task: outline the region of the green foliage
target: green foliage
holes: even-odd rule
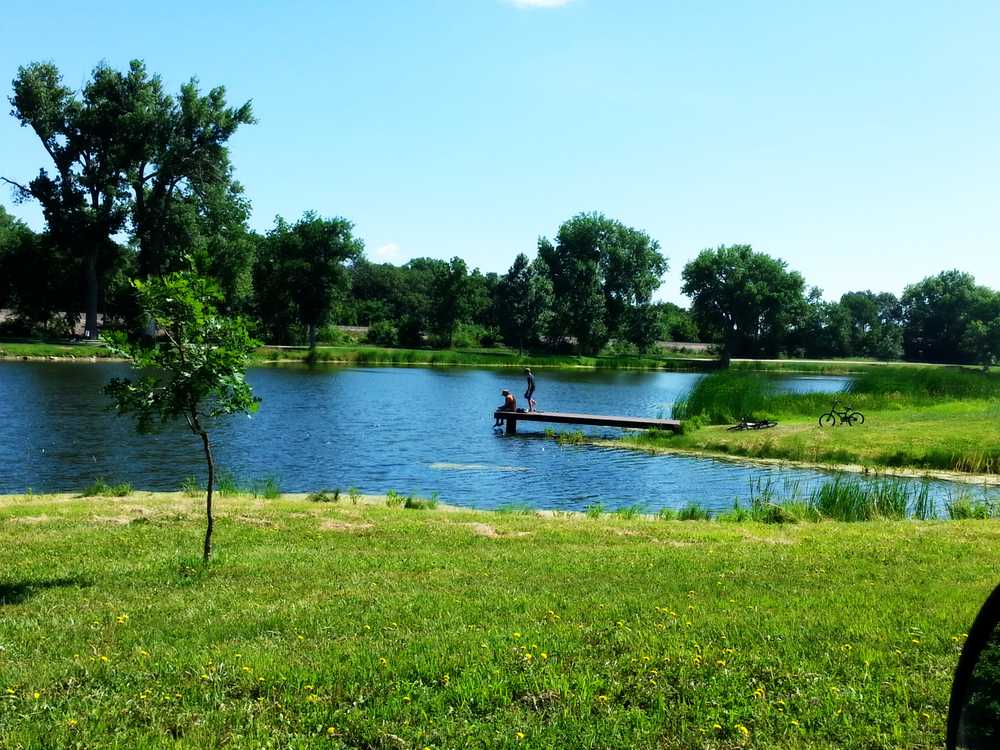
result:
[[[704,520],[706,521],[711,519],[711,512],[695,503],[690,503],[681,508],[677,513],[677,520],[684,521],[699,521]]]
[[[438,500],[436,496],[432,496],[431,498],[419,498],[411,494],[407,496],[403,506],[406,509],[422,510],[435,509],[438,505]]]
[[[659,244],[643,232],[596,213],[580,213],[560,226],[555,243],[543,238],[538,242],[538,256],[551,283],[552,293],[552,315],[548,322],[548,337],[556,342],[573,337],[581,353],[599,352],[610,337],[628,338],[636,332],[629,325],[631,312],[648,304],[668,267],[667,259],[659,252]]]
[[[339,502],[340,497],[340,493],[339,489],[331,491],[327,490],[322,490],[318,492],[311,493],[307,495],[307,500],[310,502],[325,503],[334,503]]]
[[[202,271],[218,270],[246,275],[248,256],[236,250],[247,213],[239,198],[240,188],[233,182],[225,143],[240,126],[254,121],[249,103],[233,109],[226,106],[224,89],[219,87],[202,96],[194,80],[182,86],[176,98],[166,94],[159,76],[149,76],[143,63],[135,59],[123,73],[99,63],[79,94],[64,85],[58,69],[52,63],[34,63],[20,68],[13,84],[13,115],[35,132],[53,163],[54,173],[43,170],[26,185],[17,185],[20,197],[39,201],[46,218],[48,236],[58,249],[76,260],[84,286],[78,298],[84,300],[88,335],[97,338],[97,302],[107,279],[119,269],[126,256],[114,239],[128,228],[138,248],[138,272],[143,276],[177,269],[187,263],[185,255],[204,261]],[[227,284],[227,292],[237,293],[238,283]],[[69,266],[62,271],[69,278],[77,270]]]
[[[395,508],[403,506],[405,501],[404,497],[393,489],[389,489],[386,493],[386,507]]]
[[[905,323],[903,335],[904,350],[907,358],[924,361],[951,363],[983,363],[981,345],[986,344],[986,354],[990,350],[988,334],[993,320],[1000,314],[1000,302],[995,291],[976,285],[973,275],[955,270],[943,272],[906,287],[901,300]],[[970,332],[970,325],[977,320],[982,326],[975,326]],[[979,335],[984,333],[988,335],[984,340]]]
[[[624,520],[631,520],[637,518],[643,514],[643,507],[639,505],[632,505],[618,508],[614,511],[614,515],[618,518]]]
[[[182,495],[183,494],[190,497],[195,497],[201,494],[204,488],[201,485],[197,477],[193,476],[188,476],[182,481],[181,488]]]
[[[946,504],[946,512],[951,520],[982,520],[1000,516],[1000,504],[984,499],[971,497],[967,494],[963,494],[953,499]]]
[[[98,477],[89,485],[81,491],[81,496],[86,497],[104,496],[115,497],[124,497],[130,495],[133,491],[132,485],[128,482],[123,482],[116,484],[111,484],[105,481],[102,477]]]
[[[294,224],[290,224],[279,215],[274,226],[260,246],[254,282],[262,315],[272,335],[284,341],[293,322],[306,326],[309,347],[315,347],[318,328],[327,323],[339,299],[345,295],[350,287],[350,278],[346,264],[361,258],[363,251],[363,241],[352,236],[353,224],[344,218],[325,219],[309,210]]]
[[[532,345],[541,339],[550,322],[552,302],[552,282],[547,273],[548,267],[539,260],[531,263],[525,254],[520,253],[506,274],[500,279],[496,290],[498,315],[504,339],[508,344],[517,346],[519,352],[523,352],[526,345]]]
[[[136,379],[114,378],[104,388],[118,413],[134,415],[140,433],[182,418],[190,431],[201,438],[209,475],[206,497],[207,524],[203,558],[207,563],[210,556],[213,524],[212,503],[214,464],[206,425],[224,415],[255,412],[260,404],[245,379],[245,370],[257,342],[250,337],[242,319],[221,317],[216,308],[220,293],[215,283],[190,271],[133,282],[141,310],[158,330],[158,338],[130,340],[123,334],[111,335],[107,345],[110,350],[128,359],[138,374]]]
[[[348,490],[348,494],[350,498],[352,505],[357,505],[361,498],[361,494],[358,488],[352,486]]]
[[[382,346],[393,347],[399,345],[399,332],[396,326],[391,322],[387,320],[381,320],[373,323],[369,328],[366,338],[366,342]]]
[[[774,356],[782,347],[789,331],[805,308],[804,280],[799,273],[788,271],[785,262],[753,251],[750,245],[736,245],[704,250],[682,270],[683,292],[692,298],[691,311],[703,331],[707,332],[724,347],[724,360],[728,361],[729,356]]]
[[[672,417],[683,420],[699,418],[711,424],[733,424],[745,416],[754,419],[763,419],[774,415],[769,409],[774,391],[774,384],[764,376],[754,373],[740,371],[722,370],[699,379],[689,392],[676,401],[672,410]]]
[[[253,498],[274,499],[281,497],[280,486],[278,480],[274,477],[266,477],[266,478],[255,480],[251,486],[250,493]]]
[[[603,504],[599,502],[588,504],[584,509],[584,515],[589,518],[595,519],[599,518],[603,515],[605,510]]]
[[[228,471],[223,471],[218,474],[215,483],[215,488],[219,495],[225,497],[232,497],[240,494],[240,487],[235,475]]]

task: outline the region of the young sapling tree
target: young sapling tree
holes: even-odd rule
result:
[[[132,282],[142,310],[156,324],[157,334],[154,339],[131,339],[123,334],[112,334],[107,341],[110,350],[128,359],[137,373],[136,379],[114,378],[103,389],[112,399],[118,413],[135,415],[140,433],[150,433],[157,425],[180,420],[201,440],[207,466],[206,506],[207,524],[203,550],[204,562],[211,558],[215,469],[208,429],[214,419],[225,415],[256,412],[259,402],[244,377],[251,353],[258,344],[249,334],[242,319],[222,316],[216,306],[222,296],[215,283],[189,270]]]

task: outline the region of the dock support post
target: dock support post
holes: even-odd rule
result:
[[[512,435],[516,434],[517,430],[516,425],[516,419],[508,417],[506,420],[506,435]]]

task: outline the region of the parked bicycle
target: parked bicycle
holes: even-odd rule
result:
[[[822,427],[829,427],[836,426],[839,418],[839,424],[846,424],[849,426],[864,424],[865,418],[861,412],[855,410],[850,406],[841,406],[840,401],[835,401],[830,411],[824,414],[819,417],[819,425]]]
[[[737,424],[728,428],[728,431],[757,430],[771,428],[776,426],[778,422],[771,420],[752,420],[748,417],[743,417]]]

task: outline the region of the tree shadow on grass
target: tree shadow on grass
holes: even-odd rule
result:
[[[80,588],[92,586],[92,581],[80,576],[43,579],[36,579],[21,581],[0,581],[0,606],[21,604],[42,591],[54,588]]]

